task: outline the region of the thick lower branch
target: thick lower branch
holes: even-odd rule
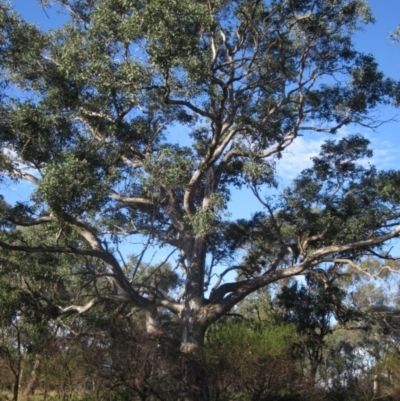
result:
[[[37,218],[36,219],[27,217],[23,218],[14,217],[10,216],[2,216],[3,219],[15,225],[24,227],[28,227],[43,224],[49,223],[55,221],[55,219],[53,216],[49,215],[50,216],[44,216]]]
[[[378,245],[400,235],[400,224],[395,229],[384,235],[364,240],[358,241],[343,245],[333,245],[325,247],[316,251],[308,257],[311,259],[317,259],[329,255],[336,253],[340,253],[352,250],[373,246]]]

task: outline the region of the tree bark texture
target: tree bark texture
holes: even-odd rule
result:
[[[183,336],[181,346],[182,387],[180,401],[206,401],[209,399],[208,392],[208,387],[207,372],[205,368],[203,352],[204,339],[205,329],[195,321],[195,319],[187,318],[184,323]]]
[[[34,362],[30,376],[30,378],[28,382],[24,392],[27,397],[34,394],[36,383],[37,385],[37,374],[40,364],[40,355],[36,354]]]

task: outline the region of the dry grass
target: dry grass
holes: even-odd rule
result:
[[[35,394],[28,396],[22,393],[18,396],[18,401],[58,401],[58,396],[56,391],[51,391],[47,392],[47,394],[39,389],[35,391]],[[10,391],[0,390],[0,401],[11,401],[13,397],[12,392]],[[78,400],[82,397],[78,396],[73,398],[75,399],[73,400]]]

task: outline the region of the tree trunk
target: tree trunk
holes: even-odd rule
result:
[[[21,334],[19,326],[15,326],[17,331],[17,353],[18,357],[16,366],[17,365],[13,371],[14,375],[13,396],[13,401],[18,401],[22,375],[23,367],[23,360],[24,356],[23,356],[21,340]]]
[[[144,311],[145,312],[145,316],[146,332],[150,335],[156,335],[160,334],[160,326],[158,316],[158,312],[156,307],[152,307],[154,308],[149,308]]]
[[[18,401],[19,391],[20,382],[20,378],[18,374],[17,377],[15,377],[13,388],[13,401]]]
[[[208,391],[207,378],[203,355],[204,336],[207,326],[205,320],[201,318],[201,312],[204,301],[204,277],[206,253],[206,237],[199,233],[192,241],[188,241],[186,252],[190,261],[187,272],[185,306],[181,316],[183,326],[181,346],[182,364],[182,388],[181,401],[208,401]]]
[[[380,379],[378,374],[375,374],[373,378],[373,394],[374,398],[378,398],[380,395]]]
[[[181,344],[182,362],[182,390],[180,400],[183,401],[209,401],[207,373],[205,367],[203,351],[205,328],[189,318],[184,324],[183,336]]]
[[[322,364],[323,358],[323,350],[322,346],[323,342],[323,337],[321,337],[318,342],[318,343],[313,345],[313,349],[309,350],[310,371],[309,378],[310,382],[310,386],[314,389],[316,388],[318,371],[319,366]]]
[[[35,387],[37,382],[37,374],[40,363],[40,358],[39,354],[36,354],[33,366],[31,373],[30,378],[25,389],[25,395],[28,397],[34,394]]]
[[[16,373],[14,377],[13,392],[13,401],[18,401],[19,396],[19,392],[21,383],[22,372],[23,366],[23,361],[21,356],[19,354],[19,359],[17,365]]]

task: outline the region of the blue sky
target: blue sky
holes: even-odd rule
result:
[[[377,23],[366,26],[364,30],[356,33],[355,38],[356,49],[372,54],[377,60],[382,70],[386,75],[395,79],[400,79],[400,45],[394,45],[388,37],[389,33],[394,31],[400,22],[400,0],[371,0],[370,4]],[[396,119],[381,126],[375,132],[363,127],[346,127],[338,136],[353,133],[361,133],[370,139],[374,153],[372,163],[383,169],[398,169],[400,164],[400,137],[399,133],[400,125],[400,109],[394,109],[390,107],[381,107],[376,113],[377,118],[385,120]],[[278,181],[285,187],[302,170],[310,166],[312,157],[318,154],[320,145],[329,136],[315,133],[301,137],[286,151],[278,165]],[[45,30],[59,26],[67,18],[58,12],[57,6],[45,10],[37,4],[36,0],[11,0],[14,9],[22,15],[26,20],[39,26]],[[234,218],[249,217],[253,211],[260,209],[258,202],[251,196],[247,196],[246,190],[240,193],[234,192],[234,196],[237,200],[229,205]],[[23,200],[31,187],[27,184],[23,187],[10,184],[3,188],[3,192],[14,192],[13,200]],[[183,132],[178,129],[176,133],[177,141]]]
[[[389,33],[394,31],[400,23],[400,0],[370,0],[369,2],[377,23],[367,25],[363,30],[356,33],[355,38],[356,48],[361,51],[372,54],[377,60],[383,72],[388,76],[395,79],[400,79],[400,45],[393,44],[388,37]],[[375,132],[362,127],[347,127],[341,134],[360,133],[368,137],[374,150],[374,156],[372,163],[383,169],[397,169],[399,165],[400,143],[400,109],[394,109],[390,107],[381,107],[376,113],[377,118],[384,120],[396,119],[382,125]],[[310,158],[318,154],[320,144],[330,136],[313,133],[298,139],[285,153],[282,159],[278,164],[278,176],[279,182],[285,185],[303,169],[309,167],[311,163]],[[34,0],[11,0],[12,7],[23,16],[26,20],[39,26],[45,30],[59,26],[66,20],[66,16],[61,13],[59,8],[54,6],[49,9],[44,9]],[[250,213],[252,208],[246,199],[246,209],[233,205],[236,214],[246,216]],[[182,132],[178,129],[175,134],[177,140],[182,136]]]
[[[395,79],[400,79],[400,45],[393,44],[388,37],[389,32],[393,32],[400,23],[400,0],[370,0],[369,2],[377,23],[367,25],[364,30],[357,32],[355,36],[356,48],[361,51],[372,54],[377,60],[383,72],[388,76]],[[377,117],[384,120],[389,120],[397,117],[398,121],[387,122],[374,132],[365,128],[356,127],[348,128],[342,133],[361,133],[369,137],[375,152],[374,161],[380,168],[398,168],[397,155],[400,151],[400,109],[395,109],[388,107],[382,107],[376,113]],[[293,178],[302,169],[310,165],[310,158],[318,153],[319,145],[328,137],[318,134],[314,134],[308,137],[301,138],[289,149],[279,165],[280,175],[283,181]],[[11,0],[12,7],[28,21],[38,25],[44,30],[59,26],[66,20],[66,16],[59,12],[59,8],[54,6],[49,9],[44,9],[34,0]]]

